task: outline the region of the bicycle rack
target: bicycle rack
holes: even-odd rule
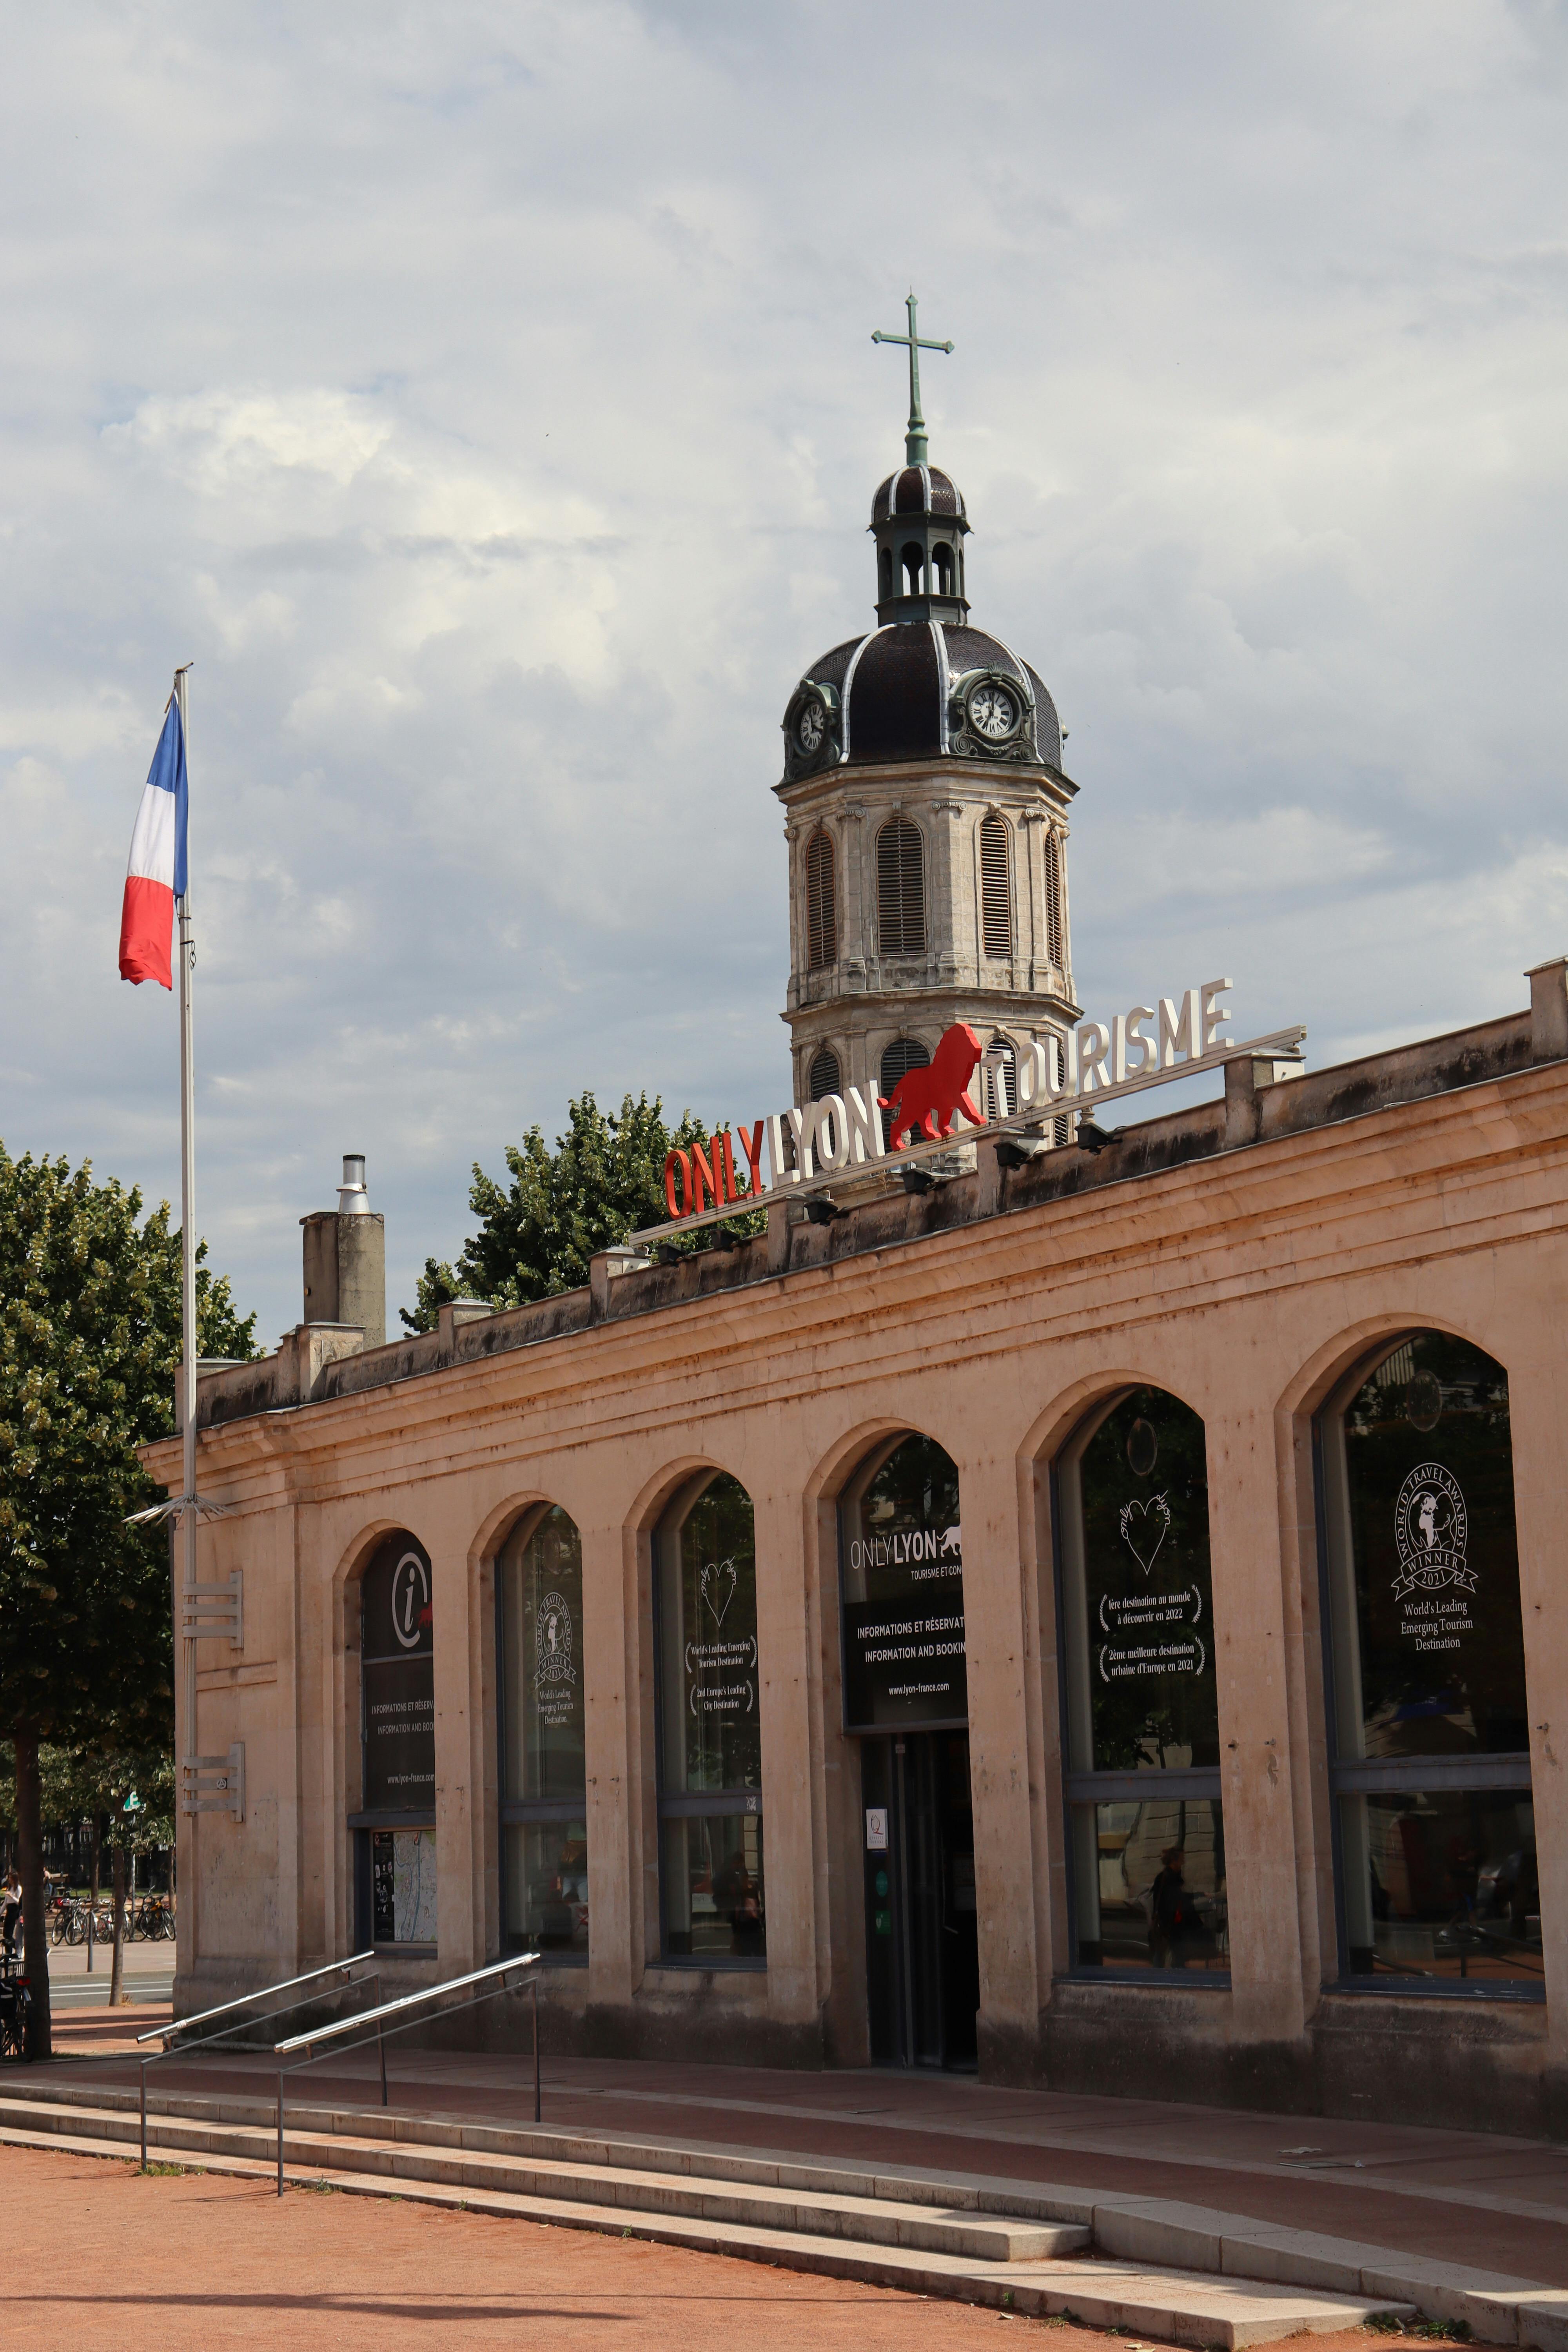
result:
[[[521,1955],[357,2014],[314,2032],[294,2036],[274,2046],[274,2055],[281,2058],[301,2049],[309,2053],[289,2069],[279,2065],[277,2112],[277,2193],[280,2199],[284,2190],[284,2140],[285,2074],[317,2063],[316,2045],[335,2041],[346,2033],[374,2024],[376,2032],[347,2045],[349,2051],[367,2046],[373,2037],[378,2044],[383,2108],[388,2104],[384,2019],[417,2008],[446,1995],[500,1978],[521,1968],[535,1970],[530,1988],[532,1997],[532,2042],[535,2124],[542,2120],[537,1972],[542,1962],[538,1952]],[[501,1983],[458,2006],[474,2006],[521,1988]],[[388,2031],[397,2033],[422,2021],[410,2017]]]
[[[153,2063],[224,2041],[243,2029],[239,2023],[220,2029],[216,2033],[200,2035],[195,2041],[175,2041],[190,2028],[251,2008],[280,1992],[331,1977],[343,1978],[343,1984],[329,1990],[347,1990],[350,1981],[380,1987],[380,1971],[374,1969],[364,1978],[351,1981],[347,1972],[376,1957],[373,1951],[367,1951],[260,1990],[252,1994],[136,2036],[137,2045],[162,2038],[165,2047],[140,2060],[140,2101],[141,2167],[145,2171],[147,2160],[147,2070]],[[323,1997],[318,1992],[284,2005],[269,2014],[279,2019]],[[342,2021],[350,2025],[358,2021],[357,2016]],[[265,2017],[249,2022],[266,2022]]]

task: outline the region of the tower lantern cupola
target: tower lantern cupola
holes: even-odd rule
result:
[[[949,477],[929,464],[929,445],[920,403],[919,350],[952,352],[953,344],[917,336],[917,299],[912,292],[907,297],[908,331],[903,337],[875,331],[872,340],[908,348],[910,376],[910,413],[906,433],[906,466],[881,484],[874,497],[870,529],[876,540],[878,576],[877,616],[880,625],[930,621],[962,623],[970,610],[964,592],[963,540],[969,530],[963,497]]]

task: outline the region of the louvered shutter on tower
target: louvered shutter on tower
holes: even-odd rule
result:
[[[982,919],[984,954],[990,960],[1008,960],[1013,953],[1008,826],[1000,814],[991,814],[983,819],[980,828]]]
[[[824,1046],[817,1051],[809,1066],[807,1082],[809,1099],[815,1102],[841,1092],[841,1074],[838,1057],[831,1047]]]
[[[910,1070],[929,1066],[931,1057],[926,1048],[917,1041],[910,1038],[900,1038],[885,1048],[879,1066],[880,1094],[883,1099],[890,1097],[898,1084]]]
[[[878,835],[879,944],[882,954],[891,955],[924,952],[925,929],[922,840],[917,826],[900,816],[885,824]]]
[[[819,828],[809,842],[806,859],[808,970],[818,970],[833,964],[837,959],[837,930],[834,852],[830,837]]]
[[[1058,834],[1052,828],[1047,835],[1045,880],[1047,953],[1051,963],[1059,971],[1064,969],[1062,908],[1061,845]]]

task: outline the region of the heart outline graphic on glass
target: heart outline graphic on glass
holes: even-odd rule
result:
[[[732,1558],[722,1561],[704,1565],[700,1573],[700,1589],[702,1599],[713,1615],[716,1624],[721,1625],[738,1580],[738,1572]]]
[[[1133,1498],[1123,1507],[1120,1516],[1120,1532],[1147,1578],[1171,1525],[1171,1513],[1165,1495],[1160,1494],[1148,1498]],[[1134,1523],[1144,1522],[1143,1534],[1147,1539],[1147,1522],[1152,1516],[1156,1528],[1152,1544],[1145,1553],[1132,1532]]]

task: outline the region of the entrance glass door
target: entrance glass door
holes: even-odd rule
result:
[[[978,1947],[968,1733],[947,1731],[864,1738],[861,1742],[863,1798],[867,1825],[866,1875],[868,2020],[873,2063],[905,2067],[972,2068],[977,2063]]]

